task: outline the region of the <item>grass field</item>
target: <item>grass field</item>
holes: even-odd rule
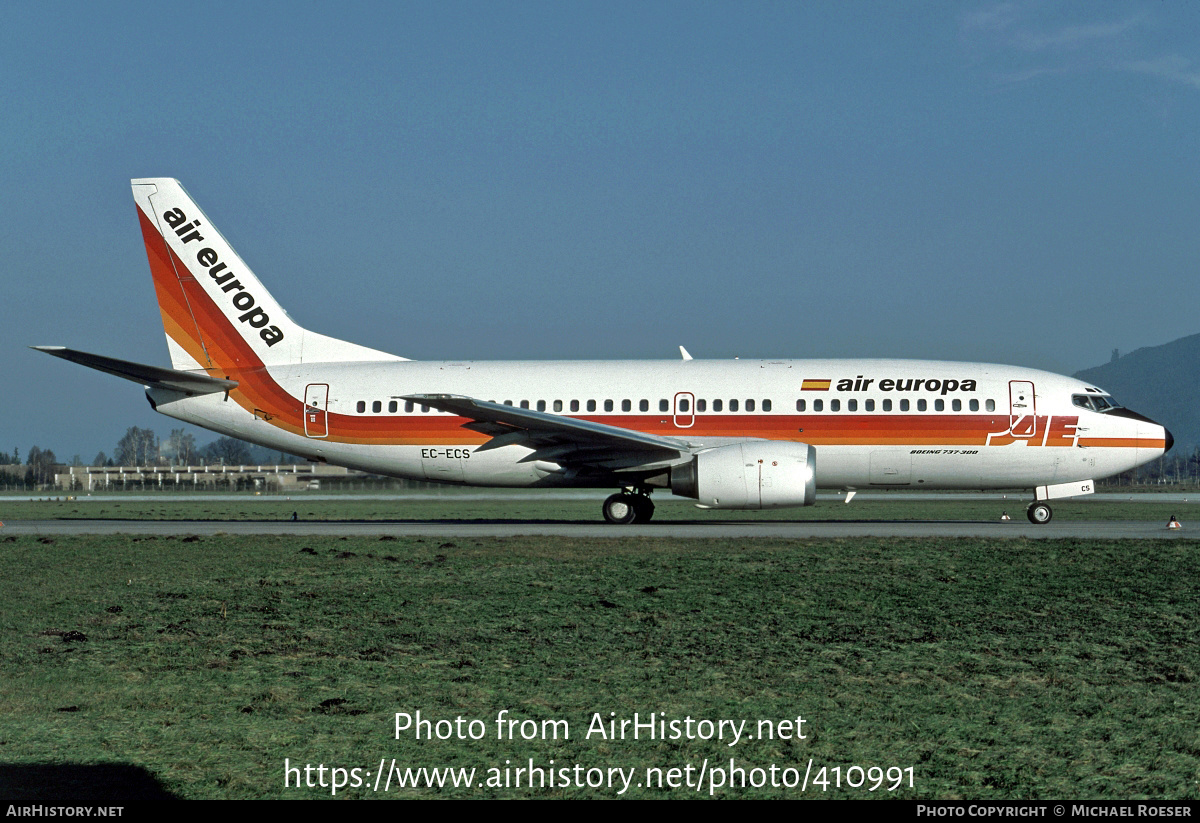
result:
[[[73,780],[79,800],[120,788],[191,798],[330,797],[330,788],[284,788],[284,761],[375,771],[382,759],[413,767],[474,767],[481,783],[490,769],[521,766],[636,769],[627,797],[696,796],[692,790],[638,786],[648,770],[723,765],[825,769],[830,788],[717,788],[716,797],[883,797],[888,792],[833,786],[833,767],[870,766],[912,768],[913,783],[889,795],[912,798],[1111,798],[1200,796],[1200,588],[1195,541],[874,540],[732,541],[238,537],[5,538],[0,531],[0,798],[71,798],[60,786]],[[805,740],[608,740],[584,735],[594,714],[750,721],[805,718]],[[618,787],[396,789],[344,788],[338,796],[615,796]],[[485,720],[482,740],[396,740],[394,713],[420,711],[425,718]],[[497,740],[494,721],[502,709],[518,720],[566,720],[569,740]]]
[[[476,494],[466,493],[441,497],[347,498],[331,500],[306,500],[302,494],[289,498],[247,495],[235,502],[198,495],[194,499],[132,500],[115,495],[84,500],[59,498],[33,502],[0,497],[0,521],[67,519],[234,520],[290,520],[293,513],[306,520],[381,521],[419,521],[434,520],[479,521],[510,520],[533,521],[601,522],[600,507],[601,498],[547,498],[533,493],[520,499],[502,500]],[[826,521],[831,520],[948,520],[997,521],[1003,512],[1023,521],[1028,498],[1018,494],[1006,500],[970,500],[952,494],[936,500],[855,499],[851,504],[822,499],[816,506],[765,511],[701,510],[692,501],[667,495],[657,496],[654,522],[680,522],[699,523],[738,520]],[[1187,524],[1200,509],[1196,503],[1116,502],[1083,499],[1053,501],[1055,520],[1136,520],[1166,523],[1173,514]]]

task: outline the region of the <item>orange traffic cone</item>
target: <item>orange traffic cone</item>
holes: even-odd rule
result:
[[[1172,515],[1167,525],[1167,529],[1172,530],[1178,530],[1182,528],[1181,524],[1174,515]]]
[[[1010,521],[1011,517],[1005,512],[1007,511],[1003,512],[1001,517],[1001,521]]]

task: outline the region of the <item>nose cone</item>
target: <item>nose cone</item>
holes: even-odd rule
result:
[[[1116,408],[1107,413],[1112,416],[1138,421],[1137,436],[1139,440],[1157,440],[1160,432],[1164,442],[1163,450],[1164,454],[1172,448],[1174,443],[1174,438],[1166,427],[1143,415],[1124,408]]]

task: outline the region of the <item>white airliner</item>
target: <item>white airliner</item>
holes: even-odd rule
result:
[[[1026,368],[976,363],[898,360],[693,360],[681,346],[682,359],[669,361],[503,362],[417,362],[308,331],[292,320],[175,179],[157,178],[131,181],[173,366],[170,370],[54,346],[39,350],[143,384],[156,411],[213,431],[319,461],[391,476],[477,486],[619,488],[603,504],[603,516],[612,523],[648,522],[654,512],[649,493],[661,488],[713,509],[759,509],[812,505],[818,489],[1033,489],[1028,518],[1036,524],[1051,520],[1048,500],[1091,493],[1095,481],[1156,459],[1173,445],[1165,427],[1117,405],[1105,391],[1071,378]]]

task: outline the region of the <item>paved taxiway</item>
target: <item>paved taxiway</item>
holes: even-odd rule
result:
[[[516,490],[464,489],[456,488],[448,491],[370,493],[350,492],[333,494],[302,491],[287,495],[275,493],[268,494],[193,492],[166,492],[138,493],[134,492],[98,493],[76,492],[70,495],[71,502],[86,503],[142,502],[228,502],[251,503],[259,502],[364,500],[379,501],[436,501],[451,502],[457,500],[518,501],[587,500],[603,501],[613,490],[552,490],[534,489]],[[1024,505],[1032,498],[1025,492],[867,492],[857,492],[854,501],[1001,501]],[[1062,500],[1073,502],[1200,503],[1200,493],[1150,492],[1129,493],[1104,492]],[[0,501],[35,502],[67,500],[66,492],[55,495],[36,495],[32,496],[4,495]],[[845,492],[819,492],[817,502],[842,502],[845,498]],[[688,502],[678,498],[667,498],[681,502]]]
[[[531,521],[235,521],[43,520],[11,521],[0,528],[0,535],[96,535],[119,534],[148,535],[269,535],[346,536],[509,537],[523,535],[586,538],[658,537],[675,539],[722,538],[973,537],[990,538],[1176,539],[1200,536],[1200,527],[1192,534],[1186,528],[1169,531],[1164,524],[1141,521],[1056,521],[1038,526],[1029,523],[1023,519],[1004,522],[960,521],[859,521],[754,522],[738,521],[695,523],[665,521],[643,525],[615,526],[602,523]]]

